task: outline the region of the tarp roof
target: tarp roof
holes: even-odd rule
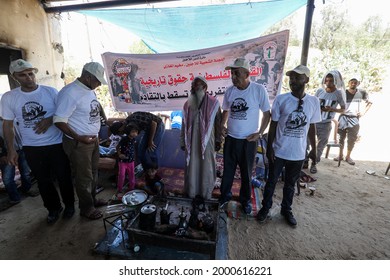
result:
[[[158,8],[153,7],[132,9],[112,9],[79,11],[80,13],[107,21],[127,29],[139,37],[153,50],[158,53],[176,52],[201,49],[234,43],[258,37],[271,26],[306,4],[308,0],[267,0],[269,1],[214,5],[182,7]]]

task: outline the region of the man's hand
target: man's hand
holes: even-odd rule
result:
[[[154,151],[157,147],[154,143],[153,141],[149,142],[148,145],[147,150],[151,152],[152,151]]]
[[[48,117],[43,119],[35,125],[34,130],[36,134],[41,134],[45,133],[48,129],[53,123],[52,121],[52,117]]]
[[[250,135],[245,139],[250,142],[252,141],[256,141],[260,138],[260,134],[256,132],[257,133],[254,133]]]
[[[222,133],[223,137],[226,137],[228,133],[227,127],[224,126],[222,129]]]
[[[18,153],[14,150],[8,150],[7,159],[9,164],[12,165],[16,166],[18,163]]]

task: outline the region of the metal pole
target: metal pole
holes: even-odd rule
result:
[[[301,64],[303,65],[307,65],[308,58],[308,54],[310,42],[310,36],[312,23],[312,19],[314,11],[315,6],[314,5],[314,1],[316,0],[308,0],[307,3],[306,15],[305,22],[305,26],[304,30],[302,47],[301,60]]]
[[[75,4],[59,6],[49,7],[46,3],[51,1],[42,1],[43,7],[46,13],[56,13],[76,11],[82,10],[95,9],[99,9],[116,7],[123,6],[133,5],[148,4],[154,3],[169,2],[166,0],[147,0],[149,1],[141,0],[112,0],[110,1],[100,1],[96,2],[79,4]],[[172,1],[179,1],[177,0],[169,0]]]

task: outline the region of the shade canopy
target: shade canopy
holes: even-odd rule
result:
[[[202,49],[239,42],[259,37],[267,29],[306,4],[308,0],[270,0],[268,1],[214,5],[180,7],[158,8],[149,7],[145,8],[124,9],[85,10],[79,12],[85,15],[92,16],[115,24],[128,30],[142,39],[155,53],[167,53]]]

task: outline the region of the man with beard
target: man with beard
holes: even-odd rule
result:
[[[320,106],[318,98],[305,93],[305,85],[309,82],[310,71],[305,65],[300,65],[292,70],[285,72],[290,78],[289,84],[291,89],[291,93],[281,94],[275,98],[272,108],[272,118],[269,130],[267,149],[267,155],[269,162],[269,176],[264,191],[262,207],[257,214],[257,218],[261,224],[266,220],[273,201],[272,201],[276,183],[284,167],[285,170],[283,194],[283,199],[281,205],[281,214],[291,226],[296,226],[297,223],[291,210],[295,188],[295,184],[299,177],[305,157],[307,142],[307,137],[313,143],[311,156],[315,161],[316,155],[315,128],[315,123],[321,121]]]
[[[210,95],[206,94],[207,86],[207,82],[204,77],[198,76],[193,81],[191,85],[191,94],[183,107],[183,119],[181,131],[181,149],[185,151],[186,157],[185,180],[185,191],[191,199],[198,195],[206,199],[210,199],[216,178],[216,165],[215,152],[221,148],[222,137],[221,124],[221,109],[218,100]]]
[[[71,163],[72,172],[79,201],[80,215],[90,219],[99,219],[104,215],[96,207],[103,206],[108,203],[103,200],[96,198],[96,190],[98,175],[99,149],[99,140],[98,135],[101,125],[101,106],[96,97],[94,90],[102,84],[107,84],[104,77],[104,70],[103,66],[96,62],[91,62],[84,65],[81,76],[71,83],[65,86],[59,93],[57,107],[54,118],[54,123],[63,133],[63,143],[64,149]]]
[[[251,198],[251,177],[257,149],[257,143],[259,139],[268,125],[270,117],[270,105],[267,91],[262,85],[249,81],[250,67],[248,62],[243,58],[237,58],[232,66],[227,66],[224,70],[231,70],[231,77],[233,85],[226,90],[222,106],[223,111],[222,122],[224,128],[227,122],[226,136],[224,146],[224,163],[223,176],[221,184],[221,194],[220,201],[221,207],[232,198],[231,189],[237,164],[240,168],[241,178],[241,183],[239,199],[243,210],[246,214],[252,213]],[[260,129],[259,126],[260,113],[259,108],[263,113]]]
[[[21,155],[14,146],[15,134],[14,123],[18,126],[17,129],[20,134],[24,151],[28,164],[37,180],[39,189],[44,205],[48,209],[47,223],[52,224],[58,220],[60,214],[63,210],[61,203],[61,199],[53,182],[53,174],[57,180],[63,203],[65,204],[64,218],[71,218],[74,213],[74,194],[70,171],[69,161],[62,147],[62,134],[60,130],[53,125],[53,116],[56,110],[57,94],[57,90],[51,87],[37,84],[35,74],[39,71],[28,62],[22,59],[19,59],[11,62],[9,69],[11,75],[21,86],[4,94],[2,98],[2,109],[4,121],[3,128],[5,140],[7,144],[7,156],[9,164],[16,166]]]

